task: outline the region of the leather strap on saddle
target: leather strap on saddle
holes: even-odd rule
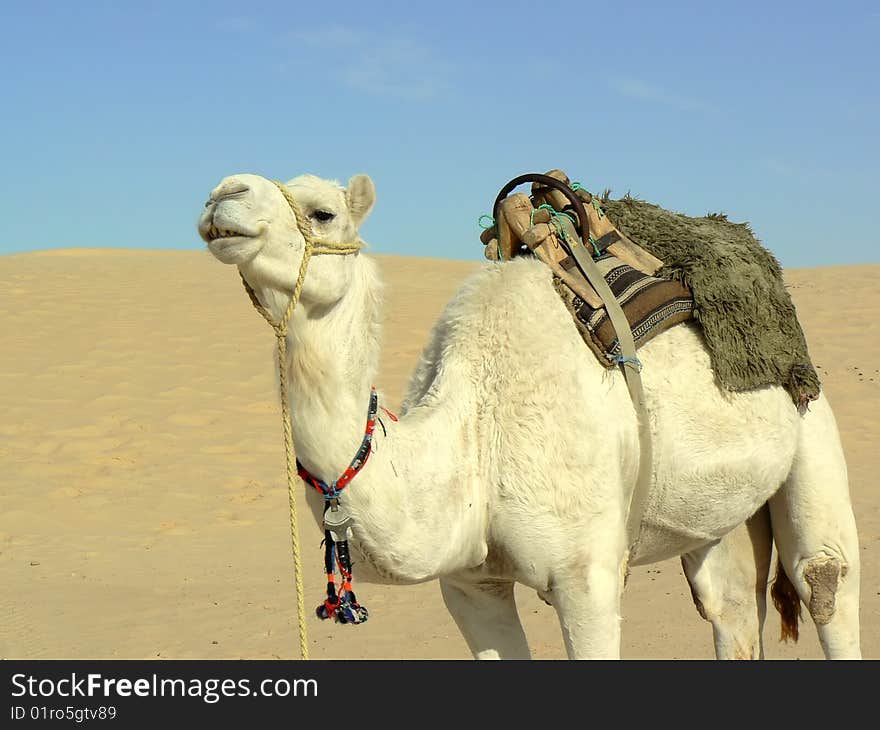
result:
[[[627,534],[629,538],[629,556],[633,554],[639,541],[641,524],[652,475],[653,454],[647,405],[640,374],[642,365],[638,359],[631,329],[624,313],[591,255],[580,242],[575,241],[571,246],[572,254],[593,287],[600,294],[619,340],[623,356],[620,362],[631,399],[636,411],[640,444],[639,463],[636,481],[630,497],[626,521]]]

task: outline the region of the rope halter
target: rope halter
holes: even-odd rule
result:
[[[298,532],[298,522],[295,498],[295,486],[298,478],[297,463],[292,434],[288,394],[286,337],[289,320],[300,298],[309,261],[313,254],[325,254],[344,255],[356,253],[362,248],[363,242],[359,240],[353,243],[343,243],[318,239],[313,234],[309,220],[296,200],[287,188],[279,182],[272,180],[274,184],[285,198],[293,213],[299,230],[305,241],[303,256],[294,290],[286,310],[280,322],[275,322],[264,306],[260,303],[253,290],[239,270],[244,287],[255,308],[272,327],[277,337],[281,406],[285,446],[292,548],[295,570],[301,658],[306,661],[309,657],[305,618],[305,606]]]
[[[255,308],[273,328],[278,338],[286,335],[288,322],[300,298],[309,261],[314,254],[325,254],[344,255],[356,253],[364,246],[360,239],[353,243],[343,243],[315,238],[308,218],[297,201],[286,187],[280,182],[271,180],[284,197],[293,212],[297,227],[305,241],[304,252],[292,297],[280,322],[274,322],[270,314],[261,304],[250,286],[239,271],[244,286]]]

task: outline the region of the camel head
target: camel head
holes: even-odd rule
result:
[[[211,192],[198,223],[199,233],[214,256],[223,263],[237,265],[241,273],[266,307],[278,317],[295,286],[305,248],[305,240],[298,227],[294,212],[285,197],[272,181],[254,174],[239,174],[224,178]],[[359,242],[358,228],[369,213],[375,200],[375,187],[367,175],[356,175],[349,180],[347,187],[310,175],[302,175],[285,183],[285,187],[296,200],[316,239],[346,244]],[[303,303],[331,305],[344,294],[351,269],[351,256],[318,255],[310,261],[302,294]]]

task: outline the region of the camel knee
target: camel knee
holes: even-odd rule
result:
[[[824,546],[815,553],[801,559],[791,567],[785,566],[794,588],[789,587],[789,592],[796,592],[795,601],[799,600],[806,606],[815,625],[826,659],[851,659],[860,658],[858,605],[860,572],[857,552],[838,551]],[[783,638],[785,638],[785,618],[783,614]]]
[[[801,563],[802,578],[808,589],[808,598],[805,602],[809,612],[815,623],[821,625],[830,622],[835,612],[837,594],[842,580],[848,574],[848,565],[839,557],[823,554],[807,559]]]

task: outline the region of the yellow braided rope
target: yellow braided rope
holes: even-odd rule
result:
[[[288,395],[286,334],[289,320],[301,295],[308,263],[313,254],[330,254],[343,255],[357,252],[363,246],[360,241],[349,244],[314,239],[309,221],[296,201],[284,185],[276,181],[272,181],[285,198],[294,214],[298,228],[305,241],[303,257],[298,277],[289,303],[280,323],[274,322],[270,314],[261,304],[247,281],[241,276],[244,287],[256,309],[273,328],[277,338],[280,379],[280,394],[285,448],[292,549],[295,571],[301,659],[309,660],[305,615],[305,603],[300,552],[295,490],[298,477],[293,439]]]

